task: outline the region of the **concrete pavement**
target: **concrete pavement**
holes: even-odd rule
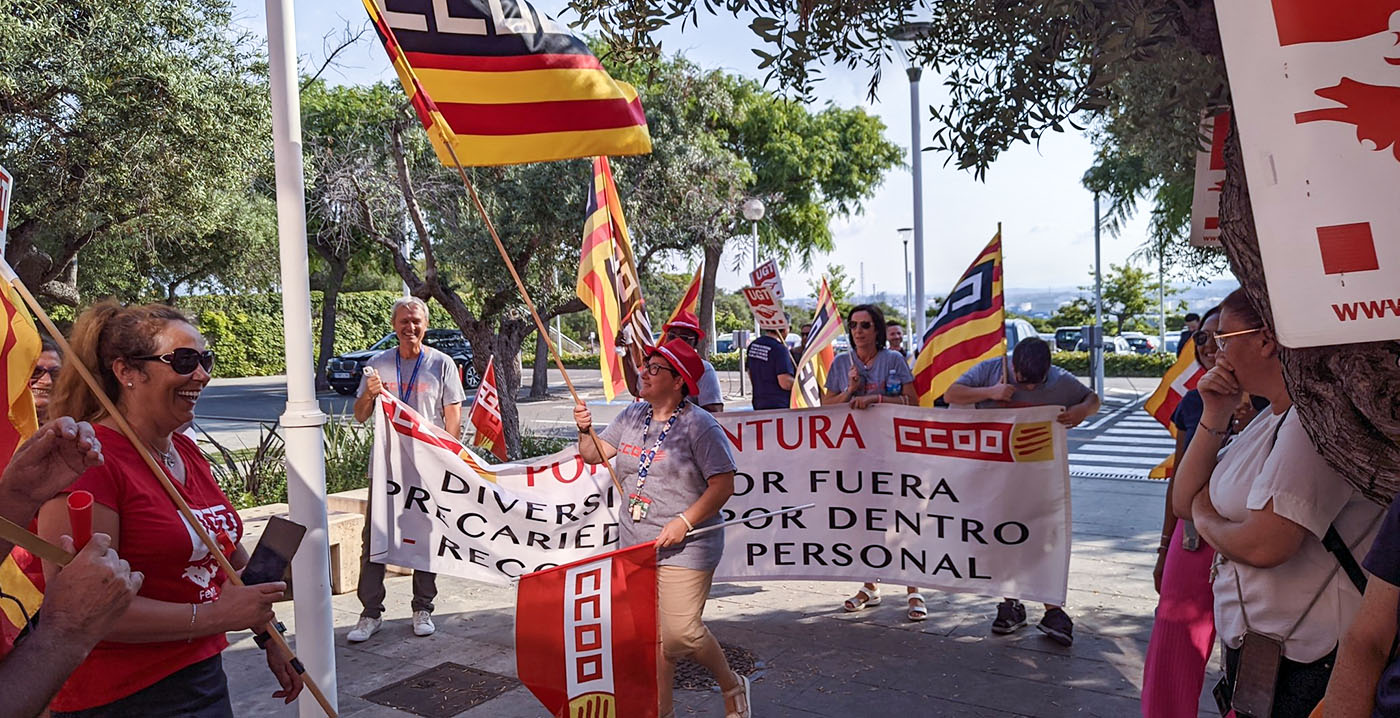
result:
[[[1139,418],[1142,397],[1155,380],[1109,380],[1110,405],[1084,428],[1071,431],[1073,542],[1067,610],[1075,620],[1075,645],[1063,649],[1030,626],[1006,638],[989,634],[996,598],[948,594],[929,594],[930,619],[918,624],[905,621],[901,588],[887,586],[883,605],[850,615],[838,605],[857,587],[854,583],[806,582],[749,582],[716,585],[704,616],[722,644],[747,648],[762,664],[754,684],[756,716],[1035,716],[1138,716],[1142,665],[1156,600],[1151,577],[1164,498],[1164,483],[1141,480],[1152,453],[1124,454],[1124,437],[1136,445],[1170,449]],[[334,598],[340,705],[343,715],[367,718],[412,715],[365,700],[370,692],[447,661],[514,678],[514,591],[441,576],[435,617],[438,633],[428,638],[413,637],[409,623],[409,578],[389,577],[385,627],[367,643],[349,645],[343,638],[358,616],[359,604],[352,593]],[[295,712],[268,697],[276,687],[250,637],[242,634],[224,656],[239,716],[285,716]],[[547,716],[527,690],[517,686],[461,715],[465,717],[530,718]],[[677,691],[678,716],[722,716],[722,701],[716,692]],[[539,405],[530,416],[568,418],[568,401],[556,400]],[[295,633],[290,603],[278,613]],[[1201,716],[1215,715],[1208,697],[1201,704]],[[1032,625],[1042,614],[1040,606],[1028,606]]]

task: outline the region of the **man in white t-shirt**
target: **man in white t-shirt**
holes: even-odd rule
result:
[[[423,301],[415,297],[404,297],[394,303],[391,318],[399,346],[387,349],[371,358],[367,366],[375,371],[363,375],[354,407],[356,421],[366,421],[374,413],[380,392],[391,392],[424,418],[454,436],[460,435],[461,407],[465,394],[457,368],[451,357],[423,343],[428,327],[428,309]],[[369,560],[369,522],[366,520],[361,570],[357,587],[357,596],[362,604],[362,614],[355,628],[346,635],[350,642],[366,641],[380,626],[386,593],[384,587],[385,565]],[[414,570],[412,584],[413,633],[418,636],[432,635],[436,630],[431,617],[436,590],[436,574],[426,571]]]

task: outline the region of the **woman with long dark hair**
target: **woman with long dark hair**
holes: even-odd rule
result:
[[[233,715],[220,654],[229,645],[224,633],[249,629],[260,632],[272,618],[272,603],[283,596],[285,583],[234,586],[180,513],[140,454],[84,383],[72,361],[80,361],[93,374],[207,530],[237,548],[243,522],[213,478],[209,464],[193,441],[178,431],[194,419],[194,408],[209,380],[215,357],[199,332],[181,312],[164,305],[125,307],[111,300],[87,309],[74,324],[71,343],[76,356],[61,372],[48,413],[91,422],[104,450],[104,463],[83,473],[70,489],[93,493],[92,531],[110,535],[112,548],[146,577],[139,592],[116,627],[74,672],[52,703],[55,717],[178,716],[221,717]],[[282,689],[273,694],[290,702],[303,687],[287,653],[268,643],[267,660]],[[51,542],[72,531],[62,496],[47,503],[40,512],[40,533]],[[247,564],[248,554],[240,546],[227,557],[236,570]],[[55,574],[58,567],[46,564],[46,574]]]

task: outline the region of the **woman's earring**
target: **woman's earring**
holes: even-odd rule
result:
[[[126,385],[128,388],[132,388],[133,387],[133,383],[131,382],[127,382]]]

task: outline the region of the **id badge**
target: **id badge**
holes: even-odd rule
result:
[[[629,497],[629,509],[633,522],[640,522],[645,518],[650,507],[651,499],[632,493]]]

